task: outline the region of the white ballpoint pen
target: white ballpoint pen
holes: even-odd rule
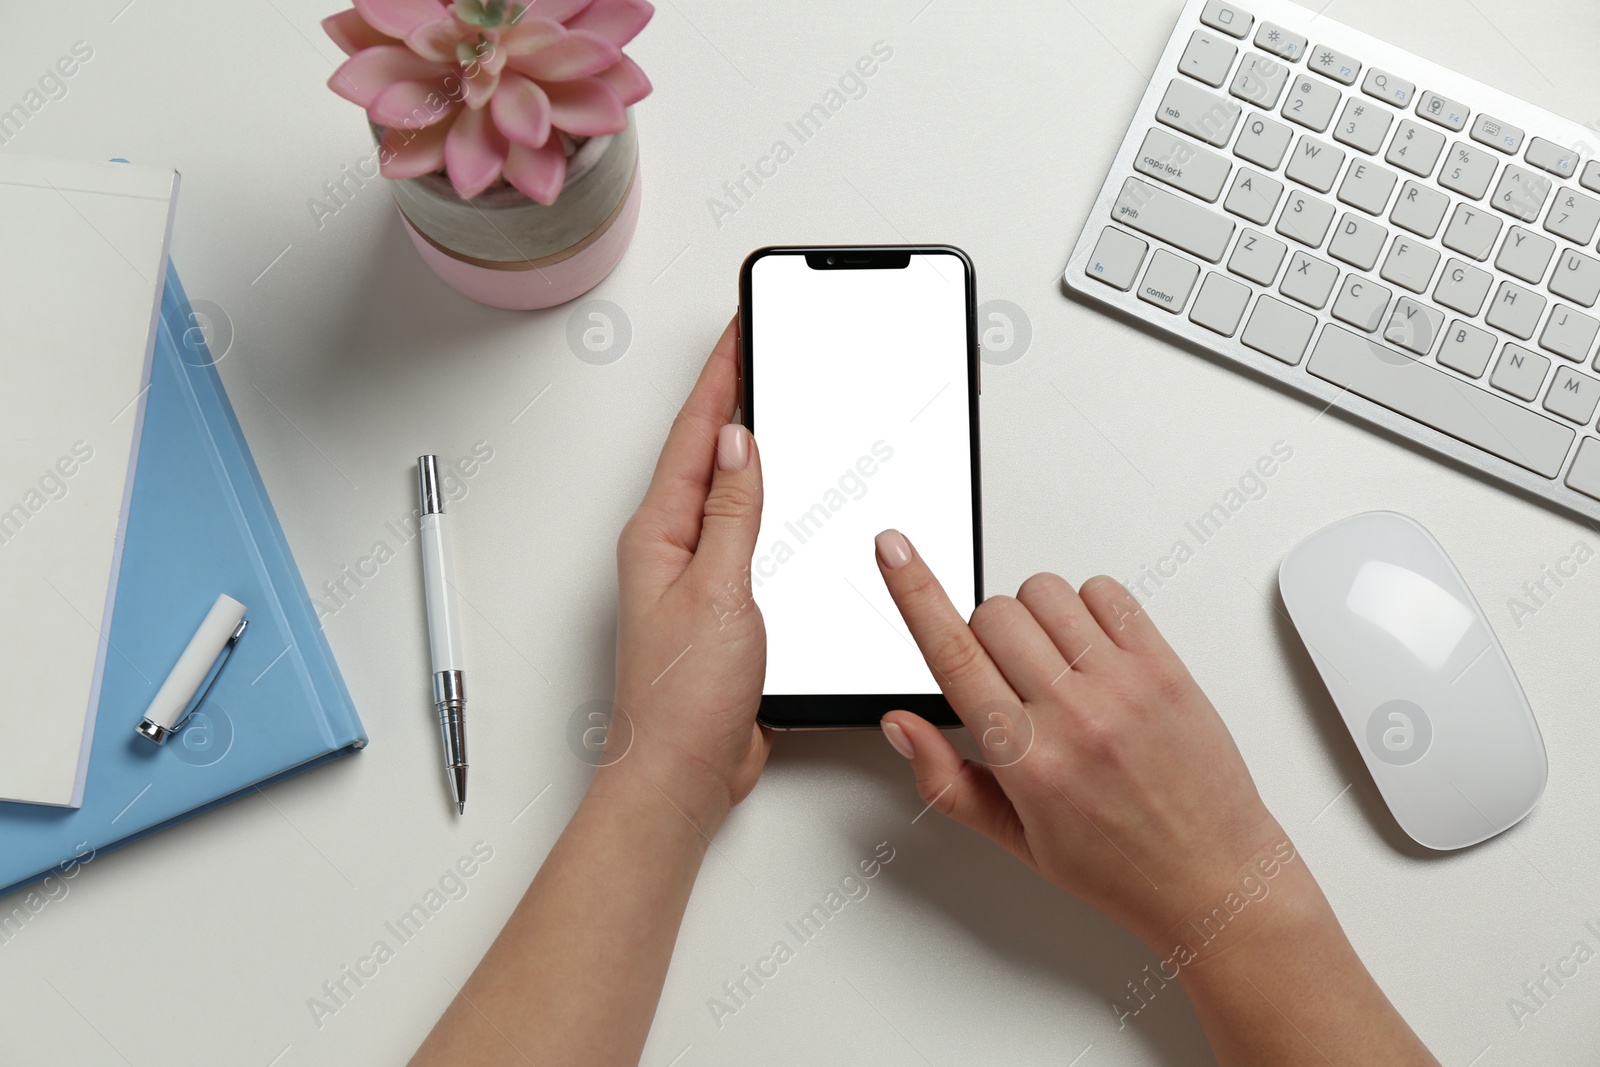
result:
[[[436,455],[425,455],[418,458],[418,484],[420,507],[420,537],[431,656],[434,700],[441,729],[447,773],[459,813],[464,814],[467,791],[467,756],[465,726],[464,660],[454,586],[454,572],[449,530],[445,515]]]

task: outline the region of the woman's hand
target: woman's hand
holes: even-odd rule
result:
[[[876,539],[884,581],[947,698],[984,750],[987,766],[963,760],[940,730],[909,712],[893,711],[882,720],[887,739],[913,763],[919,792],[929,805],[994,839],[1041,874],[1129,928],[1162,958],[1128,983],[1129,994],[1114,1006],[1121,1025],[1143,1012],[1167,981],[1182,981],[1221,1065],[1376,1063],[1438,1067],[1434,1059],[1369,976],[1307,867],[1263,803],[1233,740],[1214,708],[1132,595],[1109,577],[1090,578],[1078,592],[1055,574],[1034,575],[1011,597],[988,598],[965,623],[908,539],[890,529]]]
[[[882,721],[889,740],[912,761],[921,797],[941,812],[993,838],[1039,873],[1125,925],[1165,956],[1178,930],[1246,885],[1265,884],[1261,861],[1275,874],[1295,853],[1261,799],[1228,730],[1188,671],[1126,588],[1106,577],[1091,578],[1080,591],[1053,574],[1037,574],[1023,583],[1016,597],[993,596],[976,607],[969,626],[956,612],[936,578],[901,533],[890,530],[877,537],[878,560],[885,582],[946,696],[984,750],[988,766],[964,760],[941,731],[912,713],[895,711]]]
[[[739,402],[739,359],[734,322],[730,322],[713,350],[693,390],[671,428],[646,495],[618,540],[619,597],[615,710],[597,788],[614,781],[648,782],[707,835],[753,786],[770,751],[770,734],[755,723],[765,673],[766,629],[750,592],[750,564],[760,525],[762,486],[759,455],[751,433],[732,420]]]
[[[742,426],[729,425],[738,400],[738,361],[734,327],[729,323],[670,432],[646,495],[618,542],[619,598],[615,711],[607,736],[604,765],[493,946],[413,1060],[413,1065],[574,1065],[612,1067],[639,1062],[690,892],[716,826],[732,805],[750,791],[771,745],[755,722],[765,670],[765,630],[746,585],[761,513],[761,476],[754,442]]]

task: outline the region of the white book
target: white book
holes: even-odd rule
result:
[[[179,180],[176,171],[145,166],[0,154],[0,675],[7,679],[0,707],[0,800],[81,808],[101,685],[108,657],[120,654],[108,643]],[[130,709],[129,739],[140,712]]]

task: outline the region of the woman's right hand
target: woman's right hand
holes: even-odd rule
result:
[[[1047,878],[1125,925],[1164,957],[1190,924],[1222,907],[1264,897],[1283,868],[1300,867],[1300,874],[1276,885],[1311,884],[1282,829],[1263,804],[1231,735],[1214,708],[1132,595],[1110,577],[1090,578],[1079,591],[1055,574],[1038,574],[1025,581],[1015,597],[992,596],[974,610],[970,625],[959,616],[933,573],[904,536],[890,529],[877,537],[877,558],[886,585],[946,697],[984,751],[986,764],[964,760],[941,730],[909,711],[892,711],[881,724],[892,745],[912,762],[921,799],[942,813],[990,837]]]

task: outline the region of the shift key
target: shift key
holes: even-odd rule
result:
[[[1213,210],[1166,192],[1138,179],[1128,177],[1112,209],[1112,218],[1134,229],[1213,263],[1220,262],[1235,229],[1234,221]]]

